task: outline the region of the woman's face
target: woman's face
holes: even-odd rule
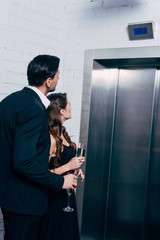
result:
[[[68,99],[67,100],[67,104],[65,108],[64,110],[63,108],[63,116],[64,120],[71,119],[71,105]]]

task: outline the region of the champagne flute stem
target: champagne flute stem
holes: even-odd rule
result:
[[[70,207],[70,195],[68,195],[68,207]]]

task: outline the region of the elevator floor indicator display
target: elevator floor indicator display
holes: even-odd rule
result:
[[[152,22],[148,23],[136,24],[128,24],[128,28],[129,40],[138,40],[149,39],[153,39],[153,31]]]

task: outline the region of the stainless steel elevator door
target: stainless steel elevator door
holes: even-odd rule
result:
[[[111,173],[109,195],[107,226],[106,239],[119,239],[134,240],[141,239],[143,230],[144,215],[146,198],[146,192],[149,162],[152,119],[152,112],[154,91],[155,75],[155,69],[138,69],[130,70],[119,70],[119,78],[117,95],[116,100],[117,101],[116,108],[114,131],[114,135],[112,152]]]
[[[157,73],[157,78],[155,92],[155,98],[152,128],[151,148],[150,161],[148,177],[148,181],[147,198],[146,205],[145,218],[143,239],[148,240],[159,240],[160,238],[160,70],[158,70]]]
[[[87,155],[86,174],[84,196],[83,208],[82,225],[82,239],[86,240],[97,239],[103,239],[104,235],[105,224],[106,214],[106,205],[107,191],[109,162],[111,146],[110,147],[112,132],[113,121],[114,115],[114,105],[116,88],[118,77],[118,69],[107,70],[102,68],[101,72],[94,69],[92,77],[92,91],[90,111],[89,134],[89,140],[87,146]]]
[[[154,177],[154,173],[160,166],[158,160],[160,153],[155,150],[154,144],[158,146],[158,141],[160,137],[156,130],[160,130],[157,120],[159,115],[154,112],[159,103],[158,92],[155,82],[157,69],[106,69],[102,66],[100,70],[93,70],[89,127],[87,153],[86,175],[83,206],[81,239],[84,240],[143,240],[154,240],[150,237],[146,238],[153,231],[148,231],[155,222],[157,223],[160,218],[156,216],[154,204],[157,196],[156,189],[160,186],[160,178],[157,171]],[[153,193],[153,198],[150,194]]]

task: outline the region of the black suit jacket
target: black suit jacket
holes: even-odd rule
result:
[[[48,165],[50,141],[46,116],[45,109],[38,95],[32,90],[28,88],[24,88],[24,89],[8,96],[0,104],[0,206],[8,211],[22,214],[35,215],[43,215],[47,211],[48,201],[48,189],[57,190],[62,189],[64,178],[59,175],[48,172]]]

